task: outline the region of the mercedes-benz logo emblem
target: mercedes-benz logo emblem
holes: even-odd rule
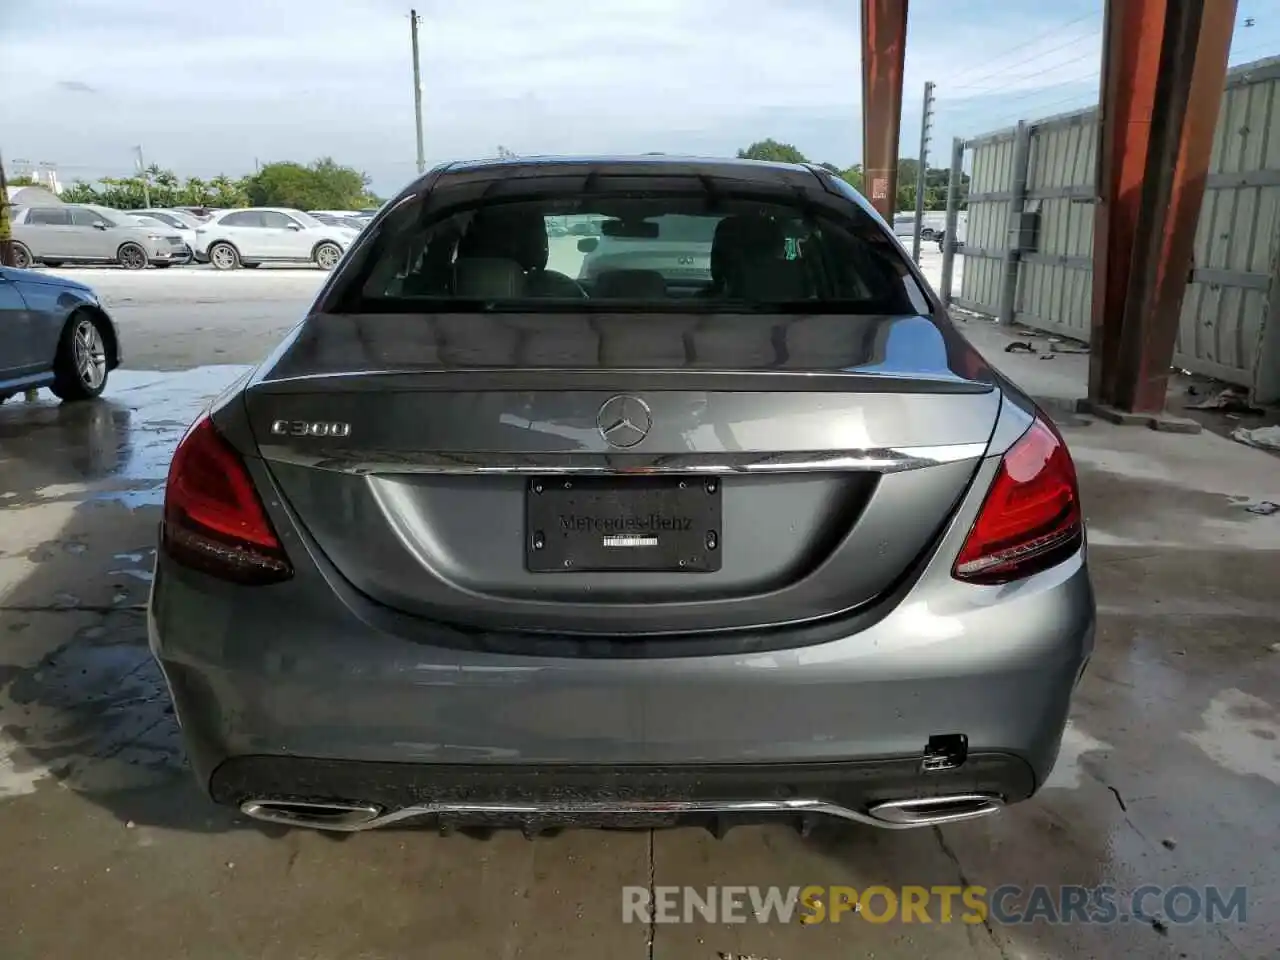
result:
[[[650,431],[652,424],[651,410],[644,401],[636,397],[625,395],[618,395],[609,399],[602,404],[597,415],[597,426],[602,436],[610,445],[621,448],[629,448],[639,443]]]

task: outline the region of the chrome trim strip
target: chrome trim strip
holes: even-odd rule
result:
[[[666,454],[586,453],[465,453],[401,452],[336,448],[307,444],[307,450],[267,442],[259,448],[265,460],[349,474],[548,475],[683,474],[764,474],[824,472],[860,472],[895,473],[982,457],[988,448],[985,442],[942,445],[820,452],[768,453],[713,453],[709,452]]]
[[[320,829],[352,831],[366,827],[382,813],[380,807],[364,804],[350,804],[341,802],[321,803],[302,801],[262,801],[247,801],[241,805],[241,812],[255,819],[292,826],[310,826]]]
[[[974,818],[998,812],[1004,806],[1000,798],[989,794],[964,794],[894,801],[878,804],[865,813],[818,799],[787,799],[760,801],[625,801],[524,803],[427,803],[357,820],[358,813],[379,812],[377,807],[355,804],[335,803],[330,805],[261,799],[245,802],[240,809],[247,815],[264,821],[343,832],[364,831],[422,817],[447,815],[509,817],[550,815],[554,816],[726,814],[809,815],[830,817],[885,829],[907,829]],[[335,817],[304,815],[295,819],[272,807],[278,803],[280,808],[333,808]],[[950,809],[933,817],[927,813],[929,806]],[[975,804],[972,810],[954,810],[965,802]]]
[[[905,799],[877,804],[870,809],[870,814],[899,828],[940,824],[972,819],[998,812],[1004,804],[999,798],[988,794],[958,794],[938,797]]]

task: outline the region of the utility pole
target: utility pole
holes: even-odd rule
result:
[[[943,238],[943,255],[940,286],[939,292],[945,305],[950,306],[954,298],[952,289],[959,213],[960,195],[963,178],[963,164],[965,152],[965,141],[961,138],[954,138],[953,142],[950,175],[948,183],[947,200]]]
[[[144,196],[144,206],[151,209],[151,201],[149,189],[149,180],[146,168],[142,145],[135,146],[137,157],[137,161],[139,173],[142,181]]]
[[[912,254],[916,264],[920,261],[925,192],[927,183],[928,147],[930,141],[934,107],[934,82],[926,82],[924,86],[921,137],[918,159],[914,230]]]
[[[422,89],[419,54],[418,26],[420,19],[415,10],[411,9],[410,13],[414,92],[416,131],[417,161],[417,170],[420,177],[425,171],[425,162],[423,132],[422,101]]]
[[[8,200],[6,176],[2,157],[0,157],[0,266],[15,267],[10,214],[10,209]]]

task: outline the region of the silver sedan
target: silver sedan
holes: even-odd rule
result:
[[[169,684],[195,776],[213,798],[263,820],[350,832],[402,822],[557,824],[700,821],[716,829],[740,819],[833,817],[896,830],[986,816],[1036,793],[1055,764],[1073,691],[1092,650],[1095,614],[1075,465],[1050,418],[970,347],[892,233],[849,185],[818,167],[658,157],[451,164],[413,183],[354,243],[306,316],[262,365],[220,396],[180,441],[170,470],[149,616],[150,642]],[[570,260],[577,238],[549,235],[566,214],[598,220],[610,261],[583,274]]]

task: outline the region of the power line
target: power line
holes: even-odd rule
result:
[[[1015,95],[1001,98],[996,106],[1002,107],[1010,103],[1014,103],[1037,97],[1060,90],[1066,87],[1098,82],[1100,75],[1100,70],[1087,76],[1078,77],[1037,88]],[[977,103],[965,101],[958,106],[953,106],[947,114],[949,118],[958,115],[964,115],[979,109],[994,105],[988,102]]]
[[[1030,119],[1036,122],[1059,113],[1069,112],[1073,108],[1051,111],[1050,108],[1081,100],[1081,94],[1077,94],[1037,106],[1034,111],[1038,116]],[[1012,116],[1007,116],[992,122],[990,130],[997,130],[1015,124],[1020,121],[1028,119],[1024,111],[1020,111]],[[1089,103],[1075,105],[1080,109],[1097,107],[1097,99],[1096,94]]]
[[[1046,56],[1051,53],[1068,48],[1101,33],[1101,27],[1099,26],[1087,34],[1075,37],[1066,43],[1040,52],[985,75],[980,76],[969,83],[951,89],[958,90],[972,89],[981,83],[1004,75],[1016,67],[1042,60]]]
[[[1101,48],[1080,55],[1072,59],[1049,65],[1046,69],[1053,70],[1069,66],[1076,63],[1091,59],[1100,62],[1102,53]],[[1004,87],[1007,88],[1007,83],[1028,80],[1045,72],[1041,70],[1008,78]],[[983,93],[988,92],[1002,92],[1003,88],[999,87],[985,88],[974,94],[961,98],[963,100],[973,100]],[[965,87],[952,88],[948,95],[948,100],[952,91],[966,89]]]
[[[996,56],[1003,57],[1032,45],[1057,34],[1064,29],[1077,23],[1097,17],[1100,13],[1097,11],[1057,25],[1049,30],[1036,36],[1029,40],[1008,49]],[[980,82],[987,77],[980,76],[975,82]],[[997,71],[990,76],[998,75],[1001,71]]]
[[[1280,37],[1266,39],[1258,43],[1252,44],[1238,50],[1233,48],[1230,52],[1230,58],[1243,57],[1265,49],[1272,51],[1271,55],[1280,55]]]

